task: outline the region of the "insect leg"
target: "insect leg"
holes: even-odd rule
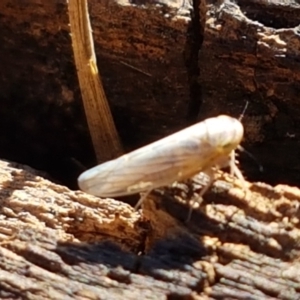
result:
[[[247,193],[249,190],[247,189],[246,182],[240,170],[237,166],[235,162],[235,156],[234,149],[230,154],[230,160],[229,164],[230,170],[231,175],[233,175],[241,181],[241,187],[244,193],[246,198]]]
[[[215,179],[215,175],[216,171],[220,168],[220,166],[216,166],[218,167],[211,168],[203,172],[208,176],[209,180],[208,183],[205,185],[199,194],[195,200],[195,198],[190,201],[190,206],[188,216],[185,222],[189,222],[190,220],[193,209],[193,204],[194,204],[196,200],[200,205],[203,200],[202,196],[206,193],[213,183]],[[233,176],[237,177],[238,179],[242,181],[243,188],[245,185],[245,180],[241,172],[237,166],[235,160],[235,152],[234,150],[230,153],[229,162],[230,174]]]
[[[208,176],[209,180],[207,183],[202,189],[197,197],[192,199],[191,200],[189,204],[190,204],[188,215],[185,221],[186,223],[190,221],[192,212],[193,210],[193,204],[198,201],[199,205],[202,203],[203,199],[202,197],[212,185],[215,179],[215,172],[216,172],[215,168],[211,168],[204,172],[207,176]]]
[[[142,194],[139,200],[135,206],[135,210],[139,210],[138,209],[141,205],[143,202],[151,192],[153,189],[149,189],[149,190]]]
[[[241,172],[237,166],[235,160],[235,151],[233,150],[230,154],[230,159],[229,163],[230,171],[230,175],[235,176],[240,180],[241,180],[243,185],[245,185],[245,180]]]

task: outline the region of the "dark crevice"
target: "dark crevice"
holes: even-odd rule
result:
[[[200,19],[205,17],[205,13],[201,14],[200,8],[205,6],[200,2],[204,0],[193,0],[193,9],[191,13],[191,21],[188,27],[187,31],[187,35],[185,51],[185,64],[187,69],[190,93],[188,109],[187,116],[187,121],[191,124],[196,122],[202,102],[202,98],[201,87],[199,83],[200,68],[198,63],[199,59],[199,53],[201,46],[203,42],[205,20]]]

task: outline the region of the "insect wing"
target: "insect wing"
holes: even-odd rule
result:
[[[243,129],[239,121],[227,116],[218,116],[220,117],[208,119],[146,146],[118,158],[95,167],[83,173],[78,179],[79,186],[84,191],[91,194],[104,197],[113,197],[127,195],[149,190],[173,183],[174,181],[186,179],[201,171],[214,166],[221,159],[227,158],[229,154],[239,143],[242,137]]]
[[[112,197],[132,194],[170,184],[175,181],[195,174],[203,162],[199,153],[199,148],[201,148],[201,140],[199,140],[199,134],[203,136],[201,133],[201,122],[189,128],[179,132],[113,160],[95,167],[85,172],[79,177],[78,182],[81,189],[91,194],[106,197]],[[191,134],[195,132],[198,133],[195,137]],[[204,151],[204,145],[202,145],[202,151]]]

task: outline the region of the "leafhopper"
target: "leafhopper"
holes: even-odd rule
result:
[[[80,189],[90,194],[103,197],[115,197],[129,195],[144,192],[147,194],[153,189],[169,185],[176,181],[183,181],[195,175],[200,172],[204,172],[212,177],[209,184],[203,188],[200,196],[202,196],[212,182],[215,169],[230,167],[231,173],[243,181],[243,177],[235,162],[235,149],[238,148],[242,140],[244,131],[243,126],[239,120],[225,115],[220,116],[207,119],[180,131],[134,151],[115,159],[101,164],[86,171],[79,176],[78,181]]]

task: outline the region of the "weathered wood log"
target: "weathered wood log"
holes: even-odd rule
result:
[[[196,120],[223,113],[238,117],[247,101],[251,102],[244,118],[247,148],[265,165],[266,173],[261,175],[243,157],[243,165],[249,177],[271,182],[299,182],[299,138],[298,113],[299,57],[298,6],[295,2],[261,1],[207,3],[194,1],[192,15],[189,11],[189,1],[161,2],[165,5],[158,5],[150,1],[89,1],[91,18],[99,69],[120,135],[127,150],[146,144],[177,130]],[[82,171],[73,163],[74,159],[89,167],[97,162],[94,157],[82,107],[72,51],[66,1],[57,0],[44,3],[34,0],[24,2],[3,0],[0,4],[1,15],[0,30],[0,63],[2,71],[0,81],[0,136],[1,142],[0,155],[5,158],[23,162],[49,172],[55,177],[75,187],[77,175]],[[206,9],[207,11],[205,31],[203,36]],[[273,155],[268,155],[271,147]]]
[[[249,184],[246,192],[228,177],[215,183],[199,209],[194,211],[190,223],[184,224],[188,211],[186,191],[190,187],[184,184],[152,193],[145,203],[141,215],[129,206],[113,200],[96,198],[53,183],[37,176],[35,171],[12,163],[0,162],[0,197],[2,201],[0,219],[0,298],[59,299],[157,299],[176,298],[199,299],[300,299],[299,254],[299,189],[281,185],[274,188],[266,184]],[[294,2],[266,2],[262,1],[207,4],[194,1],[193,23],[181,2],[174,9],[145,1],[126,2],[90,1],[93,28],[99,67],[118,128],[128,149],[150,142],[196,120],[222,113],[239,116],[246,99],[251,103],[244,117],[246,144],[270,171],[264,174],[264,181],[298,182],[299,177],[299,137],[298,115],[299,53],[298,5]],[[80,170],[72,164],[73,158],[89,166],[94,160],[82,108],[72,53],[66,2],[57,0],[45,3],[34,0],[23,1],[0,1],[0,24],[0,61],[2,72],[0,80],[0,122],[1,156],[24,162],[48,171],[57,178],[73,182]],[[208,12],[202,47],[204,16],[207,8]],[[252,169],[241,163],[249,178]]]
[[[182,184],[175,188],[166,188],[154,193],[145,201],[142,212],[135,212],[129,205],[110,199],[100,199],[53,183],[37,175],[39,173],[27,167],[12,163],[0,161],[0,196],[1,200],[0,215],[0,298],[55,299],[168,299],[300,299],[299,242],[300,235],[299,220],[300,189],[285,186],[272,187],[265,184],[248,184],[246,193],[239,187],[240,183],[223,174],[205,197],[199,209],[193,211],[191,220],[188,224],[184,223],[189,209],[185,202],[186,185]]]

